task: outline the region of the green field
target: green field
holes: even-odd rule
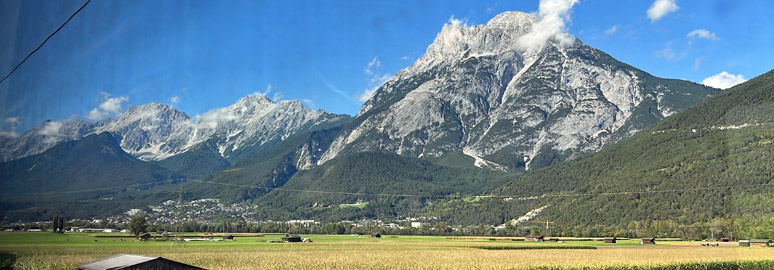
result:
[[[531,268],[552,269],[558,268],[615,269],[634,267],[629,269],[693,269],[749,269],[772,269],[774,265],[774,248],[755,248],[739,247],[734,243],[721,243],[720,247],[702,247],[700,242],[662,241],[654,245],[639,245],[637,240],[620,241],[616,244],[605,244],[600,241],[568,241],[557,243],[548,242],[542,243],[512,241],[513,238],[407,236],[388,236],[378,239],[354,235],[302,235],[314,239],[314,243],[267,243],[279,240],[284,235],[272,234],[243,236],[235,233],[235,241],[199,242],[188,242],[179,247],[170,241],[137,242],[131,238],[103,237],[96,236],[117,236],[122,234],[44,233],[1,232],[0,237],[0,251],[16,255],[15,269],[73,269],[74,265],[121,253],[159,256],[210,269],[458,269],[527,269]]]

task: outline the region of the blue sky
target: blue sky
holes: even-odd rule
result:
[[[234,103],[238,98],[258,92],[276,100],[302,99],[307,107],[355,115],[362,104],[362,95],[420,57],[441,29],[452,17],[466,21],[468,25],[483,24],[499,13],[506,11],[536,12],[540,1],[177,1],[116,1],[94,0],[65,27],[0,86],[0,132],[22,133],[46,120],[76,118],[91,120],[113,116],[131,106],[154,102],[169,104],[192,116]],[[716,77],[715,83],[752,78],[774,68],[774,21],[770,13],[774,8],[774,1],[719,1],[649,0],[645,1],[581,0],[572,7],[565,29],[585,43],[609,53],[616,58],[657,76],[700,82],[724,71],[729,75]],[[0,73],[4,75],[84,2],[80,0],[0,0]]]

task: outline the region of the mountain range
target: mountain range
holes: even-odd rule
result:
[[[667,160],[649,172],[655,174],[672,170],[682,162],[658,155],[680,155],[664,148],[664,152],[647,152],[660,144],[643,140],[665,139],[676,130],[708,130],[765,123],[766,105],[730,108],[737,120],[711,124],[693,120],[702,116],[711,120],[716,107],[703,105],[742,90],[721,90],[682,80],[658,78],[625,63],[572,37],[571,42],[550,39],[537,50],[525,50],[519,46],[519,39],[528,33],[537,19],[532,14],[506,11],[481,26],[446,24],[422,57],[379,87],[355,117],[307,109],[299,101],[272,101],[261,95],[244,97],[229,107],[215,109],[194,118],[169,106],[155,103],[132,107],[119,116],[94,123],[79,120],[49,121],[17,137],[0,139],[3,174],[1,181],[13,198],[1,202],[5,217],[37,212],[32,195],[67,191],[69,200],[98,200],[102,198],[121,198],[145,206],[176,197],[175,192],[185,192],[189,198],[219,198],[229,202],[250,201],[266,208],[256,219],[307,218],[329,220],[414,214],[418,211],[464,225],[476,220],[498,225],[547,204],[543,214],[570,224],[590,224],[574,216],[582,205],[609,212],[597,199],[581,203],[567,199],[554,201],[528,200],[512,205],[501,200],[481,206],[467,204],[450,198],[487,194],[516,198],[558,193],[598,193],[653,189],[671,180],[655,178],[640,183],[633,170],[650,159]],[[368,207],[358,210],[329,207],[359,201],[369,201]],[[648,207],[635,206],[640,216],[620,220],[635,220],[647,217]],[[114,214],[127,209],[101,209],[100,215]],[[597,220],[609,226],[621,225],[607,217]],[[752,80],[738,89],[752,89],[758,80]],[[639,152],[626,152],[638,142]],[[683,162],[690,162],[696,156],[685,156]],[[664,212],[664,216],[680,216],[676,213]],[[77,192],[97,188],[97,192]]]

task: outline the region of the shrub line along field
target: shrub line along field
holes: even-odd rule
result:
[[[154,241],[142,242],[121,238],[101,237],[115,234],[0,232],[0,252],[13,253],[17,258],[13,269],[73,269],[75,265],[122,253],[158,256],[209,269],[579,269],[774,269],[774,248],[760,248],[740,247],[735,243],[722,243],[717,247],[703,247],[700,242],[670,241],[657,241],[657,245],[639,245],[639,239],[623,240],[613,245],[599,241],[530,242],[516,241],[493,241],[485,237],[466,237],[452,238],[428,236],[384,236],[380,238],[370,238],[366,235],[302,235],[312,239],[314,243],[266,243],[279,240],[284,234],[245,235],[233,234],[236,241],[188,242],[178,247],[171,241]],[[185,234],[185,237],[198,237],[204,234]]]

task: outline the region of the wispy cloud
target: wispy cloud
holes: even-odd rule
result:
[[[695,59],[694,64],[694,71],[699,69],[700,65],[701,65],[701,63],[705,61],[703,57],[699,57]]]
[[[284,96],[285,95],[281,92],[275,92],[272,98],[272,102],[274,102],[275,103],[281,101]]]
[[[549,39],[553,38],[563,46],[569,46],[574,42],[574,38],[565,31],[565,23],[570,21],[570,13],[573,6],[580,1],[577,0],[541,0],[539,6],[538,21],[532,25],[531,30],[526,34],[520,37],[516,43],[517,47],[523,51],[533,53],[539,51]]]
[[[615,25],[605,30],[604,33],[605,36],[609,36],[615,34],[618,30],[619,26],[617,25]]]
[[[655,52],[654,51],[654,56],[658,58],[662,58],[671,61],[677,61],[682,59],[687,56],[687,55],[691,48],[685,48],[680,52],[675,52],[674,47],[677,46],[674,41],[669,41],[671,42],[667,42],[664,48]]]
[[[369,62],[364,70],[365,73],[369,75],[374,75],[373,68],[378,68],[381,66],[381,62],[379,61],[378,56],[375,56],[372,61]]]
[[[173,96],[169,98],[170,105],[171,103],[173,106],[178,104],[180,101],[181,100],[179,96]]]
[[[360,102],[365,102],[372,97],[376,90],[389,80],[393,75],[388,73],[380,74],[379,69],[381,63],[377,55],[367,65],[365,69],[364,68],[364,73],[369,76],[369,83],[370,87],[365,89],[361,92],[355,96],[356,100]],[[450,20],[452,24],[460,25],[465,23],[463,21],[452,18]]]
[[[720,39],[716,34],[709,31],[705,29],[697,29],[690,32],[686,35],[689,38],[694,38],[710,40],[718,40]]]
[[[257,91],[254,92],[248,95],[248,96],[252,96],[251,97],[260,95],[267,96],[268,98],[268,94],[272,91],[272,86],[269,82],[266,87],[264,91],[263,92]]]
[[[667,60],[677,60],[677,57],[671,48],[667,47],[655,52],[654,54],[656,57],[663,58]]]
[[[86,117],[91,120],[100,120],[108,116],[115,115],[121,112],[122,110],[123,103],[128,101],[130,97],[124,96],[116,97],[112,97],[110,93],[102,92],[100,94],[102,102],[97,108],[92,109]]]
[[[679,6],[677,5],[675,0],[656,0],[650,7],[647,11],[647,17],[650,18],[652,23],[662,18],[666,15],[674,12],[678,10]]]
[[[309,99],[303,99],[301,100],[306,106],[307,107],[311,109],[317,109],[316,105],[313,100]]]
[[[730,88],[738,84],[745,82],[746,80],[742,74],[734,75],[735,74],[730,74],[725,71],[717,74],[709,77],[703,80],[702,84],[713,87],[721,89],[725,89]]]
[[[355,103],[358,103],[358,101],[354,99],[349,95],[343,91],[339,89],[334,85],[330,83],[323,81],[324,85],[330,90],[335,93]]]

